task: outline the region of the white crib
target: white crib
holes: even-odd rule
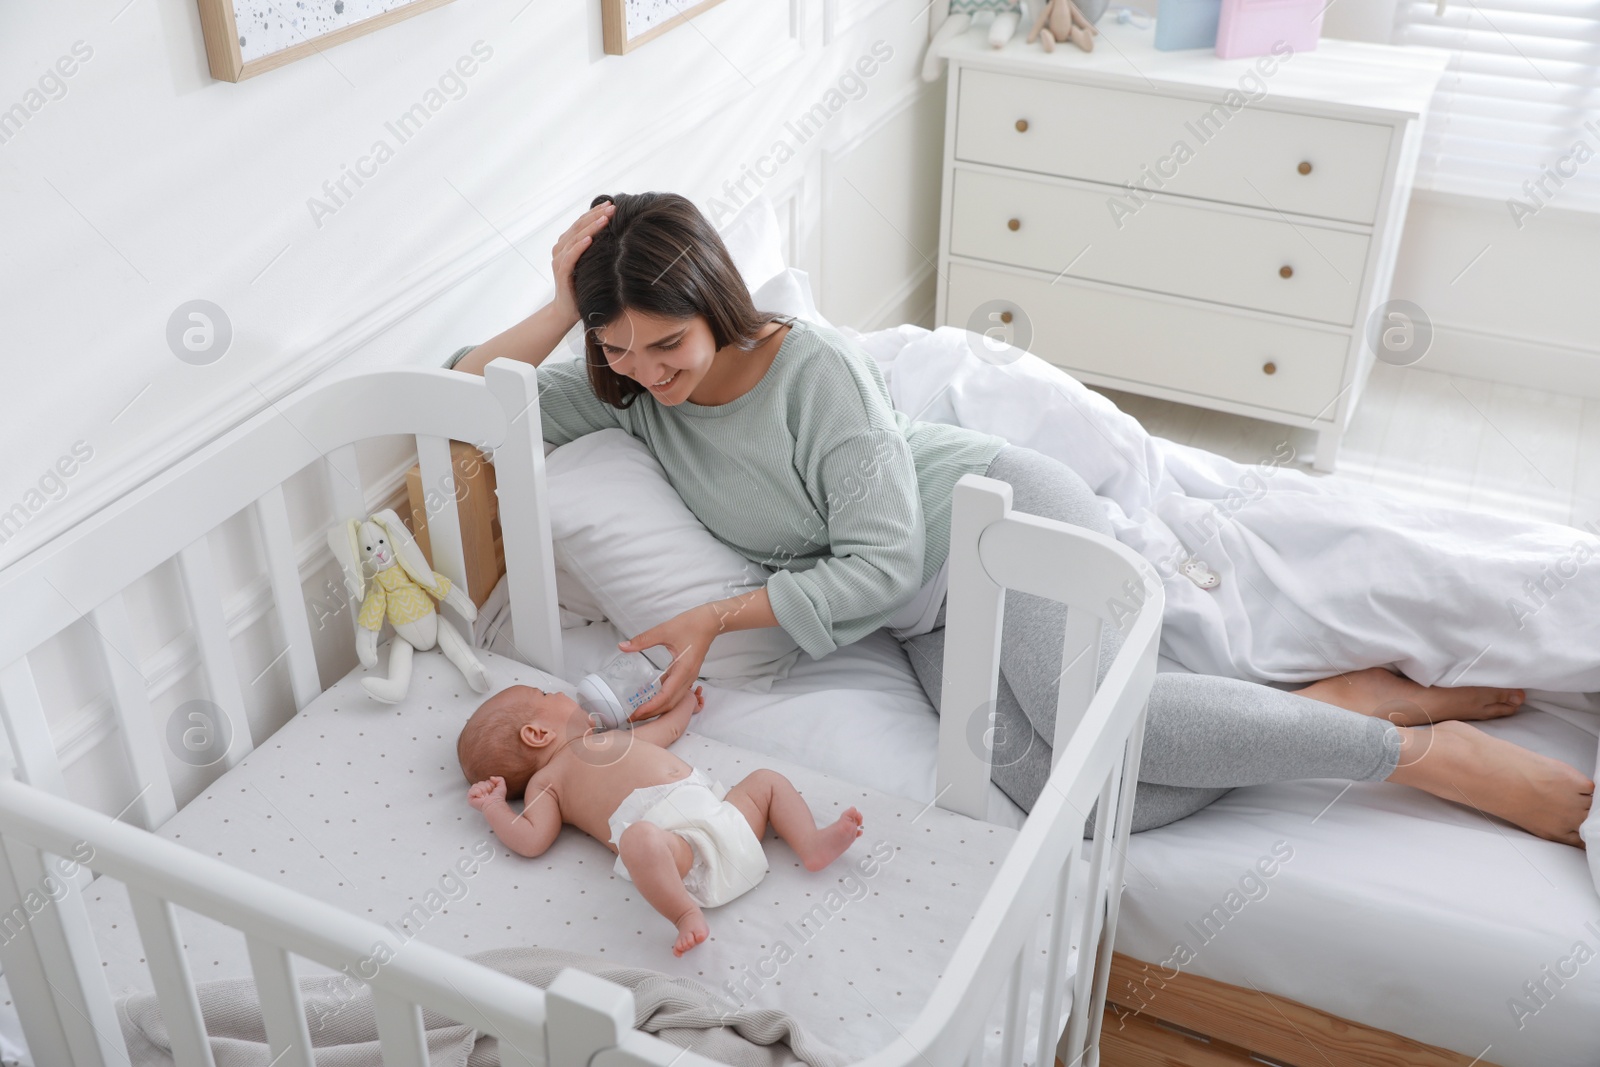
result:
[[[480,378],[434,369],[401,369],[347,376],[307,386],[0,573],[0,713],[14,766],[0,775],[0,956],[35,1064],[106,1067],[128,1061],[83,896],[91,871],[125,883],[178,1064],[213,1064],[174,909],[184,907],[243,932],[275,1063],[312,1067],[313,1054],[293,956],[334,968],[364,955],[381,929],[368,921],[150,833],[177,811],[162,744],[142,679],[125,654],[132,636],[122,590],[156,566],[176,558],[211,698],[232,726],[231,767],[252,745],[239,678],[228,644],[206,534],[244,509],[254,509],[298,710],[322,693],[281,484],[310,464],[324,465],[339,518],[368,513],[355,462],[354,442],[384,435],[413,435],[427,485],[452,486],[450,440],[466,440],[493,452],[515,634],[527,663],[560,676],[563,666],[534,367],[501,359]],[[1163,603],[1160,583],[1140,556],[1108,538],[1010,509],[1010,486],[970,474],[956,487],[939,760],[939,806],[981,819],[991,768],[987,715],[995,700],[1004,591],[1017,589],[1069,604],[1052,777],[967,925],[933,994],[901,1041],[862,1062],[877,1066],[980,1062],[986,1019],[1005,996],[1002,1062],[1095,1064],[1147,699],[1154,673]],[[709,1064],[709,1060],[632,1029],[632,992],[572,969],[543,991],[429,945],[417,943],[370,980],[385,1063],[424,1066],[423,1006],[498,1036],[502,1062],[520,1066]],[[84,616],[93,627],[113,690],[119,744],[141,791],[116,820],[71,800],[28,654]],[[434,566],[456,582],[464,575],[455,497],[447,490],[429,521]],[[1100,635],[1119,609],[1126,639],[1102,686],[1094,686]],[[1051,914],[1043,975],[1024,963],[1043,915]],[[38,886],[83,859],[62,897],[40,906]],[[1028,998],[1043,994],[1036,1048],[1022,1049]],[[1093,845],[1083,848],[1084,821],[1096,801],[1100,817]],[[1064,1035],[1053,1024],[1071,1004]],[[1085,946],[1069,972],[1069,946]]]

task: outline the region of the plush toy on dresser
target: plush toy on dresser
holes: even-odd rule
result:
[[[1092,24],[1094,19],[1088,18],[1073,0],[1045,0],[1043,5],[1026,39],[1029,44],[1039,39],[1045,51],[1052,52],[1056,43],[1070,41],[1086,53],[1093,50],[1093,37],[1099,33]],[[1093,7],[1096,20],[1106,7],[1103,0],[1086,0],[1087,6]]]
[[[346,575],[346,585],[361,602],[356,641],[359,660],[369,670],[377,667],[377,642],[386,618],[394,627],[387,677],[362,678],[362,685],[371,696],[388,704],[403,700],[410,685],[413,650],[430,651],[436,643],[476,693],[489,691],[488,673],[466,640],[434,607],[433,598],[452,605],[468,622],[477,618],[477,609],[470,599],[444,575],[433,569],[394,510],[384,508],[363,521],[353,519],[328,531],[328,543]]]
[[[986,19],[992,19],[989,24],[988,41],[991,47],[998,49],[1004,47],[1015,34],[1022,19],[1026,17],[1028,0],[933,0],[933,5],[947,4],[947,15],[937,28],[926,52],[922,72],[923,81],[935,82],[943,71],[943,63],[935,53],[941,44],[964,33],[976,22],[980,24]]]

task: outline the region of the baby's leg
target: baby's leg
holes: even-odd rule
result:
[[[761,768],[728,790],[726,798],[743,812],[758,840],[764,836],[769,819],[776,834],[794,849],[808,870],[817,872],[832,863],[862,832],[863,816],[852,806],[833,824],[819,829],[807,804],[789,780],[775,771]]]
[[[702,910],[688,894],[683,881],[693,862],[692,848],[685,839],[652,823],[637,821],[627,826],[618,841],[618,852],[630,876],[644,898],[659,912],[677,926],[679,935],[673,947],[674,956],[680,956],[705,940],[709,932]]]

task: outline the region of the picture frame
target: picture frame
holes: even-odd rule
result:
[[[675,0],[602,0],[603,51],[610,55],[624,55],[724,1],[722,0],[701,0],[686,7]]]
[[[217,80],[237,82],[285,65],[322,50],[440,6],[452,0],[313,0],[302,9],[291,0],[197,0],[210,73]]]

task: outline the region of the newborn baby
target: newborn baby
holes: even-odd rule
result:
[[[629,730],[597,731],[573,698],[518,684],[489,697],[472,715],[458,739],[458,759],[470,787],[467,800],[484,815],[500,842],[523,856],[537,857],[553,844],[565,822],[603,842],[617,854],[616,872],[635,883],[644,899],[678,927],[673,953],[678,957],[706,939],[709,932],[702,910],[730,901],[755,886],[769,869],[761,842],[769,821],[779,837],[791,846],[809,871],[828,867],[862,832],[863,817],[853,806],[828,827],[818,828],[805,801],[782,774],[761,768],[728,789],[667,750],[703,705],[703,691],[698,685],[672,709]],[[506,801],[526,796],[521,813],[514,813]]]

